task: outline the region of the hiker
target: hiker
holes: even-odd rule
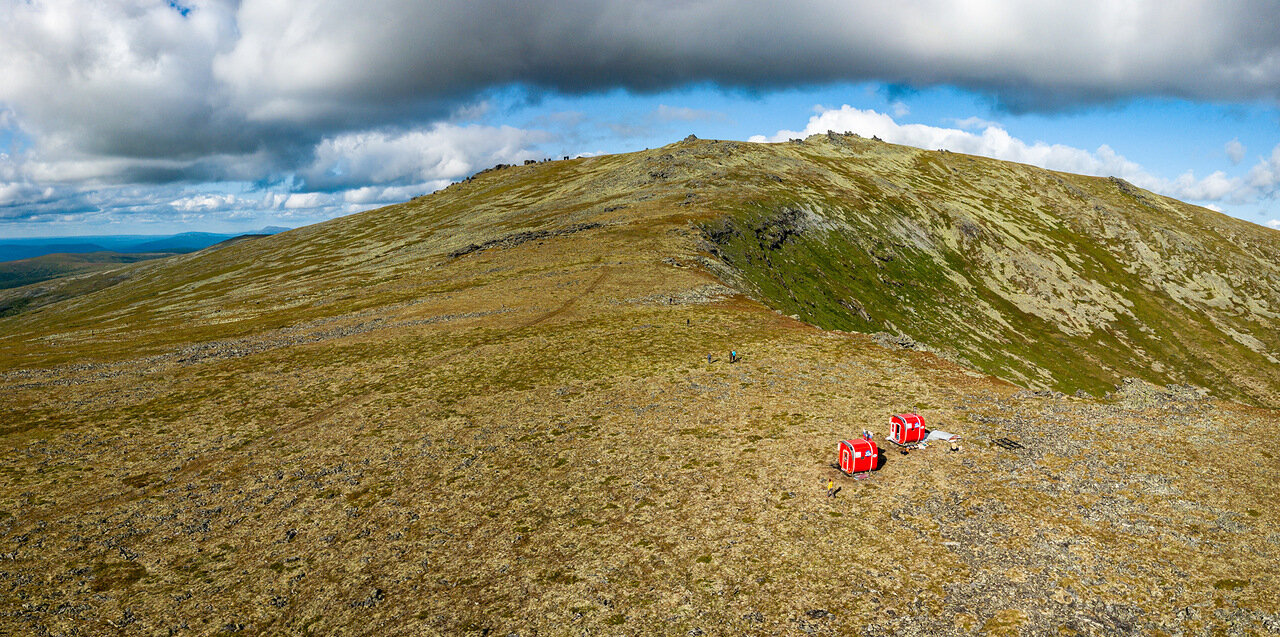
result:
[[[709,366],[712,362],[712,354],[708,353],[707,355],[707,359]]]
[[[829,478],[827,484],[827,497],[835,497],[835,485],[834,480]]]
[[[736,350],[732,350],[730,354],[730,361],[731,363],[735,363],[737,358]]]

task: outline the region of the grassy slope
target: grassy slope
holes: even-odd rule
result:
[[[0,289],[24,286],[60,277],[107,269],[112,269],[121,265],[171,256],[171,253],[155,253],[125,254],[113,252],[94,252],[75,254],[51,254],[33,258],[0,263]]]
[[[769,151],[802,165],[737,208],[731,218],[706,226],[724,258],[758,296],[776,308],[828,329],[902,332],[953,358],[1029,387],[1102,394],[1126,376],[1162,383],[1192,383],[1224,397],[1275,406],[1280,398],[1280,232],[1150,194],[1111,180],[1054,173],[1026,166],[942,152],[928,152],[854,138],[818,136]]]
[[[747,211],[779,182],[745,177],[758,156],[785,149],[699,142],[641,153],[507,169],[415,201],[202,254],[140,264],[109,276],[54,284],[22,312],[0,319],[1,472],[0,491],[0,628],[11,632],[264,633],[359,634],[785,632],[1011,633],[1030,627],[1044,632],[1209,631],[1233,625],[1259,630],[1279,612],[1275,527],[1280,495],[1274,455],[1252,441],[1275,433],[1276,413],[1227,403],[1047,400],[927,354],[884,350],[864,336],[820,331],[741,296],[719,296],[697,228],[719,223],[722,208]],[[840,498],[822,497],[835,441],[868,427],[883,432],[888,413],[912,409],[967,438],[965,452],[898,455],[868,481],[843,480]],[[586,221],[602,227],[449,257],[452,250],[523,231],[565,228]],[[989,445],[996,436],[1019,437],[1029,449],[1013,454]],[[868,579],[836,576],[854,563]],[[745,355],[736,366],[722,360],[730,347]],[[734,196],[707,201],[720,185]]]

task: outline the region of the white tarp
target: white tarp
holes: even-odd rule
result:
[[[927,437],[925,439],[926,441],[939,440],[948,440],[959,439],[958,435],[939,430],[931,430]]]

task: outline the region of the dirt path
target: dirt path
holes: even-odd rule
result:
[[[95,500],[89,497],[63,503],[59,509],[114,508],[148,496],[153,486],[173,483],[215,466],[225,473],[234,473],[242,470],[252,461],[256,451],[269,441],[273,441],[307,427],[325,423],[349,408],[366,404],[374,399],[386,384],[384,383],[330,404],[316,411],[297,418],[268,433],[253,439],[239,447],[212,450],[185,464],[166,479],[158,477],[158,481],[138,487],[122,486],[124,490],[104,499]],[[533,318],[519,327],[526,328],[535,326],[565,313],[584,298],[592,295],[611,273],[609,267],[602,267],[601,271],[587,286],[552,310]],[[441,353],[421,363],[420,367],[428,368],[446,364],[453,358],[475,348],[462,348]],[[140,370],[143,375],[156,370]],[[385,327],[397,327],[395,323]]]
[[[520,327],[525,328],[534,326],[562,314],[583,298],[593,293],[610,273],[609,267],[604,266],[596,277],[583,291],[567,300],[555,309],[531,320]]]

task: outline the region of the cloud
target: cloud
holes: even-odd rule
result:
[[[322,139],[311,149],[310,158],[296,170],[254,194],[198,191],[218,185],[192,187],[182,184],[111,185],[100,180],[122,159],[74,157],[46,163],[35,154],[15,156],[0,153],[0,219],[8,223],[72,223],[103,226],[128,220],[138,223],[207,222],[212,219],[232,220],[268,217],[303,222],[317,221],[383,204],[403,201],[438,189],[459,178],[498,163],[513,163],[545,156],[530,149],[533,144],[551,139],[549,133],[512,128],[443,123],[402,131],[376,131],[344,134]],[[128,160],[135,170],[146,163],[158,169],[171,160]],[[41,186],[42,180],[59,184]]]
[[[1273,219],[1266,222],[1265,225],[1271,228],[1275,229],[1280,230],[1280,219]]]
[[[1246,175],[1246,182],[1252,187],[1262,190],[1270,189],[1273,193],[1280,182],[1280,144],[1278,144],[1268,157],[1260,159],[1258,163],[1254,165]]]
[[[367,186],[344,191],[338,194],[344,203],[362,205],[383,203],[402,202],[421,195],[433,192],[448,185],[453,182],[446,179],[441,179],[412,185],[395,187]]]
[[[1157,181],[1150,186],[1153,190],[1162,191],[1179,198],[1200,201],[1216,201],[1233,200],[1237,202],[1242,200],[1244,186],[1240,179],[1229,177],[1221,171],[1216,171],[1205,177],[1197,179],[1193,173],[1188,171],[1174,180],[1170,183]]]
[[[305,209],[318,208],[334,204],[334,197],[328,194],[315,192],[308,193],[295,193],[287,195],[280,204],[280,207],[287,209]]]
[[[818,82],[876,80],[908,86],[949,84],[988,91],[1017,108],[1051,107],[1151,94],[1210,99],[1275,98],[1280,84],[1280,27],[1257,18],[1273,8],[1265,2],[1116,3],[1098,0],[1069,3],[1019,2],[890,4],[872,1],[795,0],[675,2],[571,0],[514,3],[490,0],[461,3],[370,0],[357,5],[333,0],[292,3],[245,0],[235,14],[239,38],[214,61],[214,73],[256,119],[324,118],[337,106],[379,98],[368,107],[475,93],[484,87],[517,83],[570,93],[619,88],[649,92],[703,81],[743,88],[778,88]]]
[[[322,140],[314,149],[312,162],[300,171],[308,189],[321,190],[356,188],[370,184],[391,185],[421,184],[425,182],[457,179],[498,163],[518,163],[526,159],[544,158],[545,154],[530,150],[531,145],[550,140],[550,135],[544,132],[524,130],[508,126],[494,127],[474,125],[467,126],[439,123],[430,127],[399,132],[376,131],[344,134]]]
[[[54,194],[52,189],[47,187],[41,188],[28,183],[16,182],[0,183],[0,206],[11,206],[20,202],[37,202],[51,198]]]
[[[660,104],[650,115],[655,119],[666,122],[676,121],[687,122],[703,120],[726,120],[726,115],[720,112],[686,107],[676,107]]]
[[[298,174],[308,187],[338,193],[374,185],[402,188],[428,184],[495,156],[519,155],[512,145],[471,154],[450,146],[446,136],[428,134],[433,122],[474,122],[493,108],[485,98],[510,86],[535,98],[541,94],[648,93],[695,85],[713,85],[727,90],[766,91],[834,82],[883,81],[898,95],[914,87],[949,86],[981,92],[1012,111],[1053,110],[1148,95],[1221,101],[1280,100],[1280,22],[1257,18],[1275,12],[1270,2],[1023,2],[1011,0],[979,3],[783,0],[673,2],[669,0],[475,0],[464,2],[405,0],[200,0],[180,5],[155,0],[0,0],[0,130],[21,130],[22,149],[8,148],[21,175],[0,179],[7,205],[31,205],[34,216],[56,199],[75,211],[103,205],[85,191],[131,196],[117,187],[218,181],[283,182]],[[1067,163],[1120,161],[1114,156],[1008,142],[1011,150]],[[714,118],[714,113],[664,105],[653,116],[664,123]],[[1276,169],[1266,159],[1244,179],[1258,192],[1274,190]],[[422,155],[408,147],[422,134],[449,149]],[[1218,193],[1212,177],[1198,188]],[[998,128],[986,144],[1001,144]]]
[[[999,123],[974,116],[962,119],[956,118],[952,118],[948,120],[955,124],[959,128],[964,130],[983,129],[990,127],[1001,128]]]
[[[1246,178],[1230,177],[1220,171],[1199,179],[1190,171],[1173,180],[1159,178],[1105,144],[1092,151],[1059,144],[1028,143],[1011,135],[998,125],[989,124],[979,134],[966,130],[915,124],[899,124],[890,115],[845,105],[838,109],[819,109],[802,131],[781,130],[771,136],[756,135],[749,139],[754,142],[775,142],[833,131],[850,131],[866,137],[878,137],[889,142],[927,149],[943,149],[1033,165],[1054,170],[1090,175],[1121,177],[1141,187],[1176,198],[1197,201],[1225,201],[1235,203],[1276,197],[1280,181],[1280,144],[1275,148],[1270,157],[1253,168]]]
[[[569,94],[621,89],[646,93],[698,83],[761,90],[834,82],[876,80],[903,87],[949,85],[985,92],[1012,109],[1043,109],[1150,95],[1216,100],[1280,99],[1280,22],[1256,19],[1274,9],[1268,2],[1121,3],[1093,0],[1070,3],[991,2],[976,4],[812,0],[678,3],[649,0],[436,1],[380,0],[353,3],[336,0],[204,0],[183,11],[163,2],[74,0],[41,3],[1,0],[6,18],[0,24],[0,101],[37,134],[85,154],[187,161],[219,155],[227,161],[267,149],[276,165],[287,166],[323,138],[346,132],[441,119],[474,117],[484,91],[514,85]],[[188,176],[180,166],[174,180]]]
[[[997,126],[988,126],[979,133],[953,128],[936,127],[918,124],[899,124],[891,116],[872,110],[864,110],[845,105],[838,109],[827,109],[812,117],[802,131],[782,130],[770,137],[754,136],[751,141],[783,141],[787,139],[834,131],[851,131],[867,137],[879,137],[889,142],[929,149],[944,149],[1040,166],[1057,170],[1089,174],[1110,174],[1128,177],[1140,175],[1140,167],[1103,145],[1095,153],[1064,145],[1039,142],[1030,145]]]
[[[240,207],[252,206],[257,207],[254,203],[240,198],[232,194],[200,194],[172,200],[169,204],[174,210],[191,211],[200,211],[205,212],[230,210]]]
[[[474,121],[480,119],[491,113],[494,109],[492,102],[486,99],[476,102],[459,106],[452,111],[449,121],[456,122]]]
[[[0,25],[0,104],[8,105],[37,137],[53,137],[58,144],[87,153],[126,157],[187,156],[252,150],[257,144],[252,126],[236,128],[243,118],[223,110],[218,81],[212,76],[212,60],[235,40],[234,10],[230,3],[210,2],[185,17],[164,3],[71,1],[32,3],[4,0],[4,18]]]
[[[1246,147],[1237,138],[1231,140],[1225,144],[1224,149],[1233,166],[1241,163],[1246,153]]]

